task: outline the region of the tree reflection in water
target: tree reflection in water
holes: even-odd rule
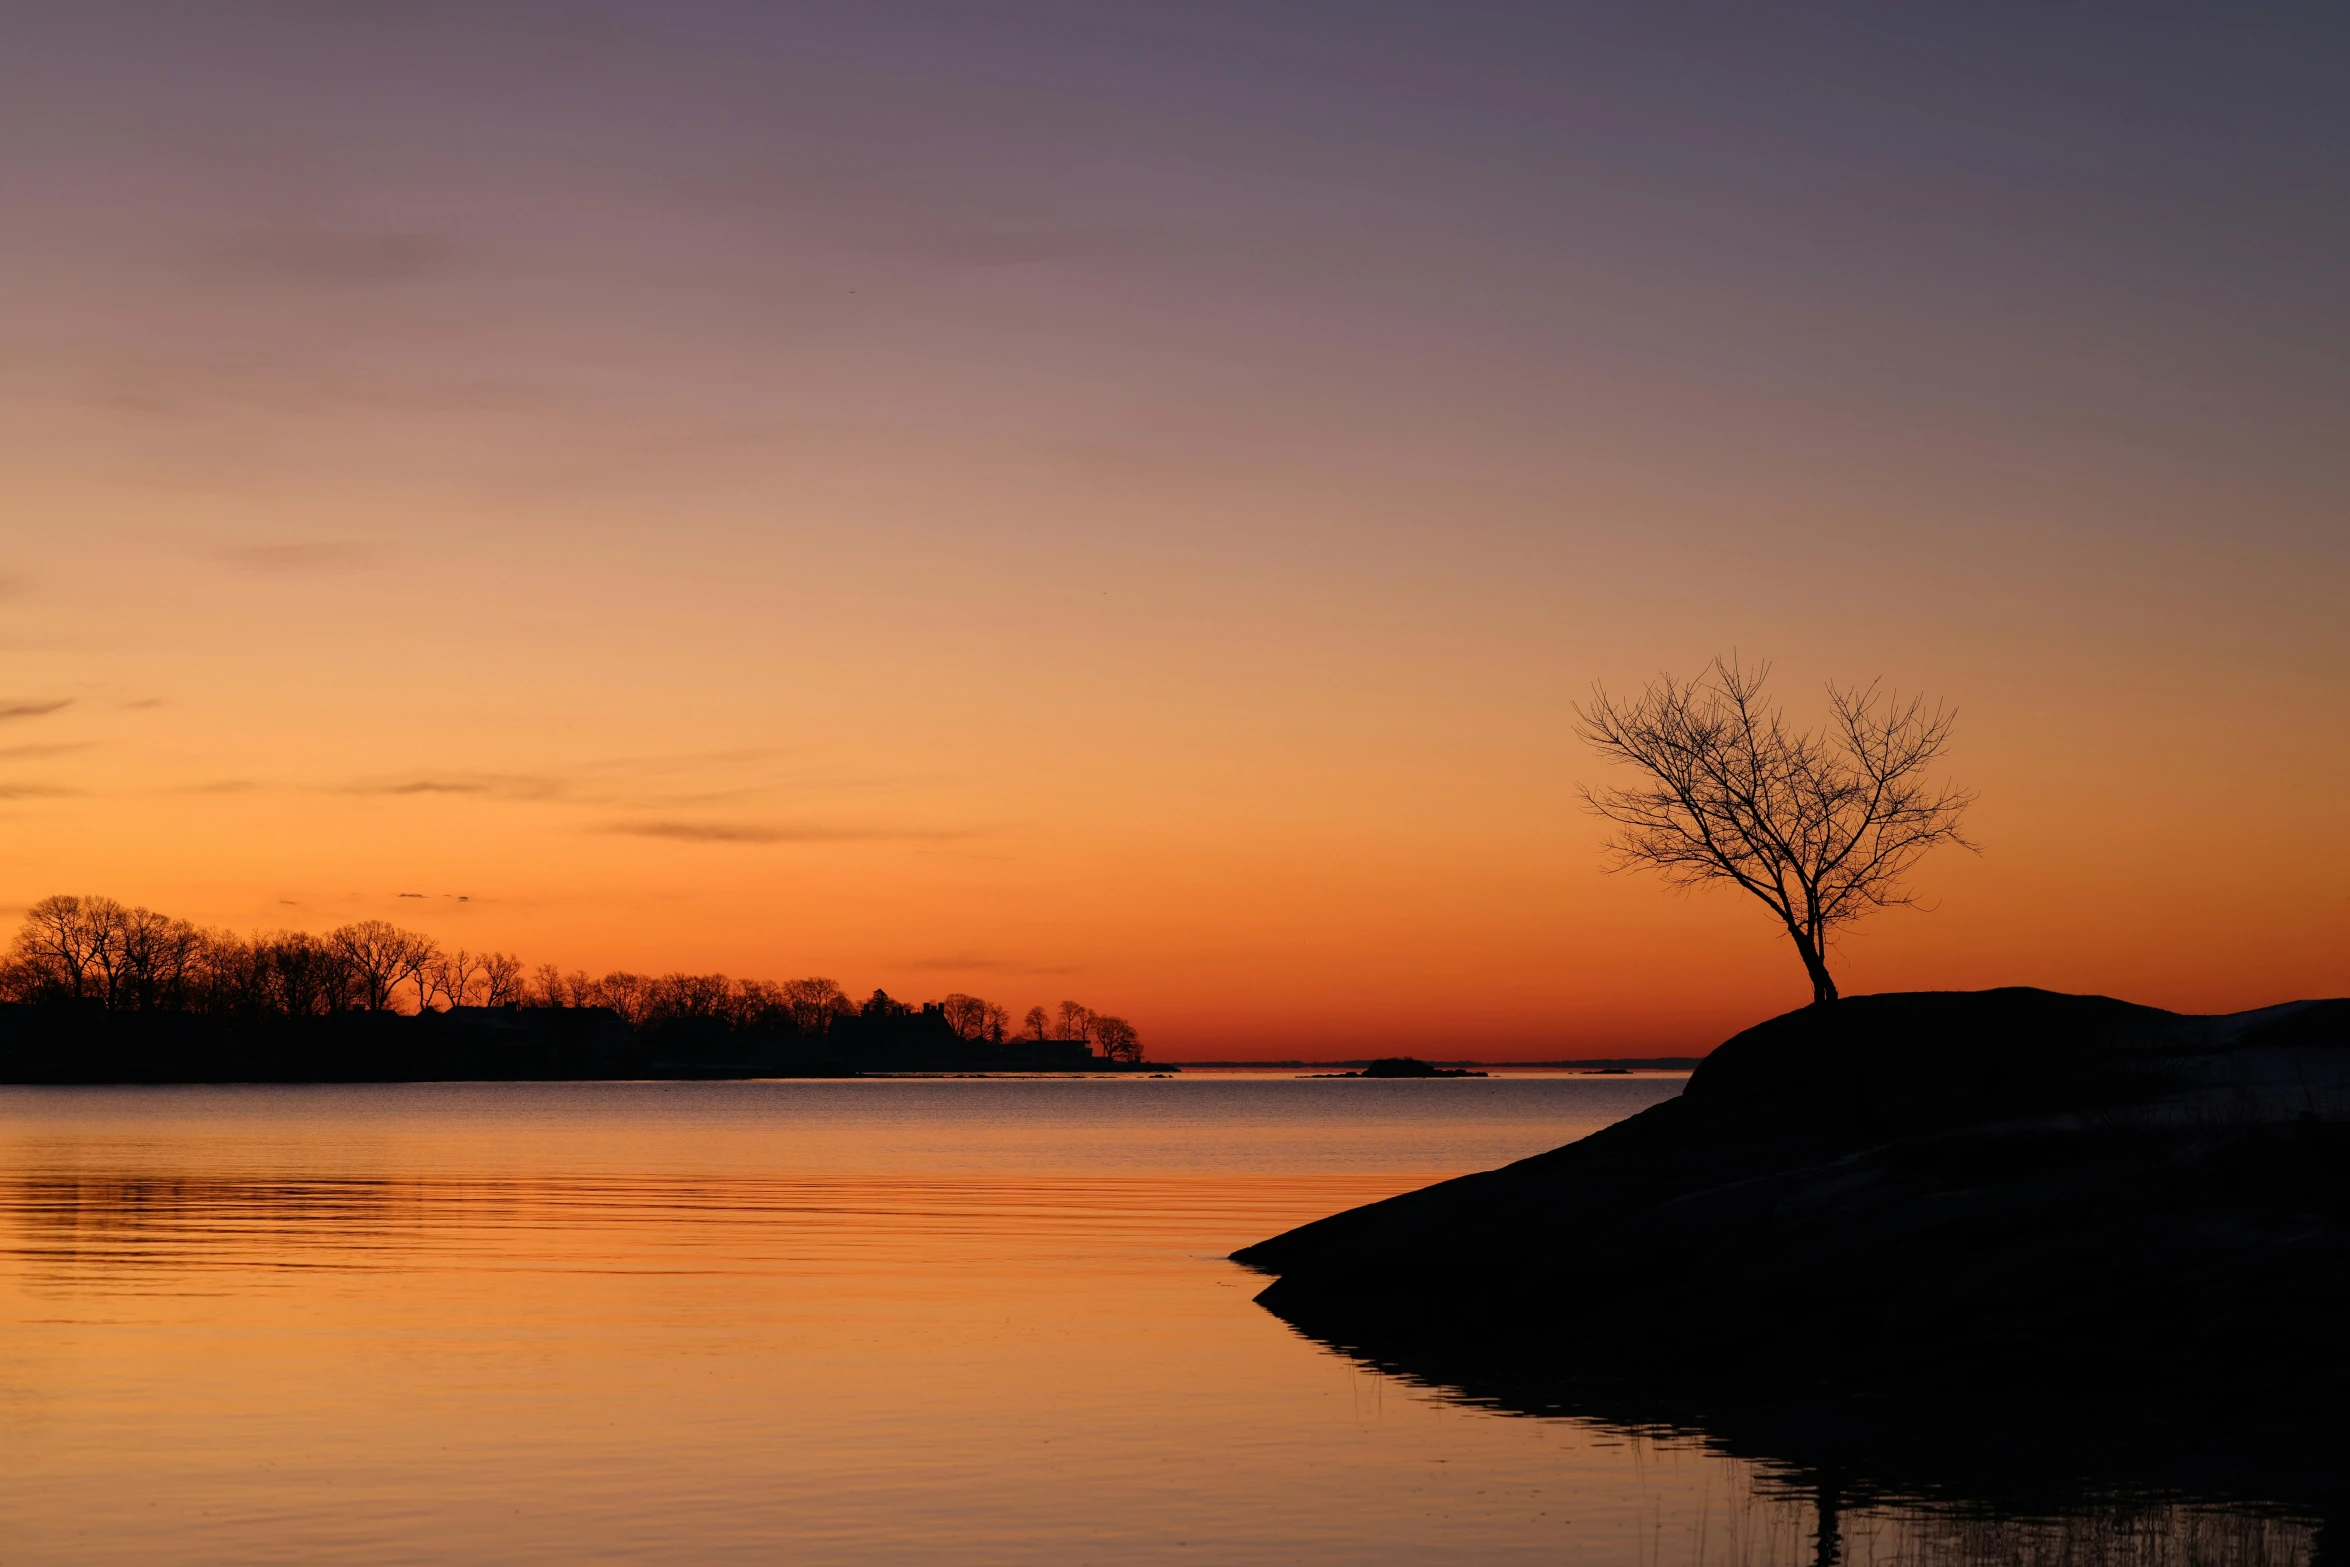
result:
[[[2340,1432],[2212,1420],[2205,1411],[2167,1420],[2148,1410],[2069,1406],[2057,1396],[2027,1406],[1917,1409],[1812,1398],[1728,1398],[1613,1367],[1596,1379],[1557,1345],[1520,1346],[1482,1332],[1451,1337],[1423,1322],[1369,1332],[1285,1317],[1295,1332],[1378,1372],[1497,1414],[1579,1421],[1645,1444],[1690,1445],[1740,1462],[1749,1483],[1718,1519],[1700,1520],[1694,1567],[2191,1567],[2332,1567],[2345,1560]]]

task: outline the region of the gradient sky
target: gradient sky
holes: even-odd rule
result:
[[[2350,22],[2339,7],[1727,9],[1467,5],[59,4],[8,5],[0,97],[0,905],[90,890],[243,930],[381,917],[572,967],[694,968],[1119,1011],[1159,1056],[1342,1054],[1377,1047],[1516,1057],[1696,1049],[1809,993],[1760,907],[1600,873],[1569,703],[1731,650],[1775,660],[1782,695],[1809,709],[1823,679],[1884,678],[1951,699],[1983,854],[1927,862],[1933,913],[1883,915],[1842,947],[1846,991],[2029,983],[2209,1011],[2350,989]]]

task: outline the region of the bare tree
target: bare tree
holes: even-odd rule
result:
[[[961,1040],[974,1041],[984,1038],[990,1010],[998,1010],[981,998],[958,992],[947,995],[940,1004],[948,1025]]]
[[[102,957],[110,939],[111,923],[106,911],[119,908],[109,899],[52,894],[28,908],[12,950],[22,973],[27,997],[77,999],[106,994]]]
[[[647,981],[643,992],[642,1017],[634,1021],[664,1022],[675,1019],[732,1018],[733,984],[724,974],[693,974],[673,973]]]
[[[1041,1043],[1047,1039],[1050,1026],[1050,1017],[1042,1006],[1032,1006],[1022,1020],[1029,1039]]]
[[[1596,685],[1589,705],[1576,708],[1580,736],[1608,759],[1634,766],[1647,776],[1629,788],[1578,790],[1589,808],[1618,828],[1606,844],[1611,869],[1653,868],[1679,888],[1728,881],[1767,904],[1792,938],[1820,1005],[1837,999],[1827,950],[1838,929],[1874,909],[1916,905],[1906,877],[1922,856],[1943,843],[1974,849],[1959,827],[1972,794],[1925,776],[1945,752],[1956,711],[1879,687],[1827,688],[1831,721],[1815,731],[1795,729],[1762,693],[1769,668],[1716,659],[1705,674],[1687,683],[1662,675],[1633,702],[1619,702]]]
[[[1117,1016],[1096,1014],[1089,1019],[1088,1033],[1092,1042],[1098,1046],[1106,1059],[1131,1063],[1140,1063],[1142,1051],[1137,1031],[1129,1022]]]
[[[542,963],[533,970],[524,995],[525,1004],[537,1007],[557,1008],[567,1005],[568,988],[565,975],[557,964]]]
[[[391,1011],[393,997],[399,986],[414,980],[439,953],[431,938],[400,929],[382,920],[368,920],[339,928],[328,937],[349,968],[354,990],[353,998],[365,1011]]]
[[[736,981],[730,1003],[730,1024],[737,1029],[770,1028],[789,1024],[791,1016],[789,1004],[780,986],[772,982],[747,979]]]
[[[289,1016],[306,1017],[342,1010],[352,1001],[358,988],[351,976],[351,964],[339,943],[304,932],[285,932],[256,944],[262,949],[256,965],[277,1008]]]
[[[201,961],[207,941],[205,934],[188,922],[141,907],[117,911],[113,921],[111,945],[119,954],[118,977],[113,1005],[147,1010],[176,1008],[183,1004],[192,975]]]
[[[995,1003],[989,1002],[984,1004],[981,1032],[988,1042],[1001,1046],[1005,1041],[1010,1023],[1010,1016],[1007,1009]]]
[[[434,997],[444,999],[451,1010],[469,1004],[482,979],[484,959],[461,948],[438,956],[421,967],[414,978],[418,991],[418,1014],[428,1010]]]
[[[125,1005],[133,976],[125,929],[133,913],[111,897],[86,897],[80,900],[83,932],[90,956],[90,970],[99,999],[109,1011]]]
[[[141,907],[129,909],[109,897],[55,895],[29,907],[12,948],[13,988],[27,999],[95,999],[111,1011],[179,1007],[208,938],[193,925]]]
[[[1065,1000],[1058,1004],[1055,1039],[1081,1041],[1088,1038],[1088,1024],[1094,1015],[1091,1009],[1077,1002]]]
[[[792,1017],[795,1028],[804,1033],[823,1033],[833,1017],[855,1010],[854,1006],[838,984],[829,978],[811,977],[783,982],[779,988]]]
[[[520,959],[509,953],[494,952],[482,956],[480,970],[483,986],[482,1004],[489,1007],[501,1007],[521,1001],[523,993],[523,967]]]
[[[593,984],[594,1003],[611,1008],[632,1026],[640,1026],[647,1021],[653,982],[644,976],[626,971],[612,971]]]

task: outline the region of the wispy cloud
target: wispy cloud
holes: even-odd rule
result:
[[[246,233],[217,248],[213,254],[219,263],[277,282],[297,282],[347,287],[411,283],[446,274],[465,264],[463,248],[440,236],[411,232],[285,227]]]
[[[0,747],[0,760],[14,760],[46,758],[92,749],[98,743],[93,741],[59,743],[29,744]]]
[[[979,222],[960,224],[931,224],[871,230],[854,241],[858,248],[947,267],[988,269],[1051,263],[1090,261],[1126,255],[1165,256],[1181,239],[1172,231],[1137,226],[1019,225]]]
[[[214,552],[216,560],[233,567],[255,573],[288,573],[341,569],[363,564],[370,555],[364,546],[346,541],[258,543],[225,547]]]
[[[785,800],[876,794],[894,782],[816,774],[798,778],[756,765],[779,752],[744,750],[666,757],[600,760],[565,766],[561,773],[507,773],[435,768],[428,764],[411,773],[386,773],[318,784],[327,793],[383,797],[440,796],[598,808],[612,816],[589,831],[701,841],[774,842],[862,839],[938,840],[972,835],[962,831],[755,818],[794,810]],[[804,804],[798,809],[829,810],[824,804]]]
[[[72,705],[72,699],[58,699],[47,701],[30,701],[0,702],[0,721],[39,717],[54,713]]]
[[[936,842],[969,836],[955,830],[876,827],[826,824],[781,824],[706,822],[669,820],[631,820],[600,824],[591,831],[690,842],[723,843],[795,843],[873,841]]]
[[[255,781],[247,779],[222,779],[184,786],[181,792],[193,794],[222,795],[252,792],[261,786]]]
[[[0,783],[0,799],[56,798],[78,795],[83,791],[60,786],[30,783]]]
[[[561,780],[537,775],[459,774],[398,777],[358,780],[336,787],[332,792],[357,795],[393,797],[444,795],[469,796],[513,800],[551,800],[563,797],[566,787]]]
[[[1059,976],[1080,973],[1083,966],[1074,964],[1046,964],[965,954],[912,960],[903,966],[918,972],[963,972],[1039,976]]]

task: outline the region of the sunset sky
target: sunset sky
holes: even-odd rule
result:
[[[1985,852],[1927,861],[1928,912],[1882,915],[1841,948],[1845,992],[2020,983],[2216,1011],[2350,990],[2350,28],[2340,8],[1759,10],[1485,5],[56,4],[11,5],[0,74],[0,905],[95,891],[242,931],[380,917],[569,967],[833,976],[853,990],[1087,1004],[1130,1017],[1161,1058],[1421,1053],[1521,1057],[1692,1051],[1809,996],[1801,967],[1757,905],[1602,873],[1569,704],[1731,651],[1771,659],[1790,705],[1813,712],[1822,680],[1882,677],[1961,709],[1951,761]]]

